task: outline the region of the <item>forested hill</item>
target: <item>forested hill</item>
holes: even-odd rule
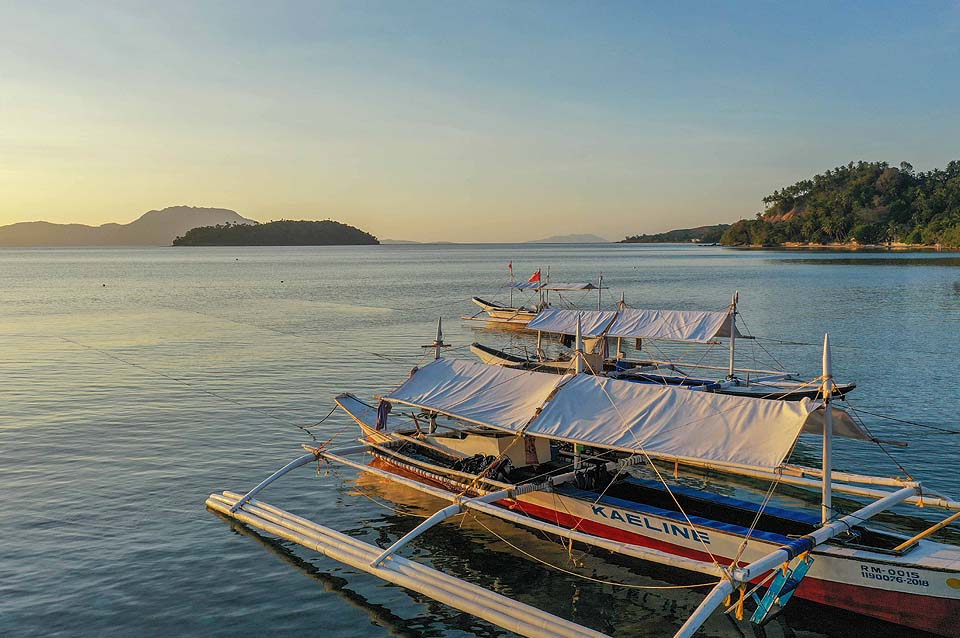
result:
[[[223,224],[194,228],[172,242],[176,246],[287,246],[320,245],[374,245],[379,243],[376,237],[354,227],[333,220],[315,221],[296,221],[283,220],[259,224]]]
[[[727,223],[714,225],[683,229],[677,229],[661,233],[628,236],[620,243],[685,243],[689,242],[708,243],[714,243],[719,242],[723,233],[729,226]]]
[[[763,199],[766,210],[755,219],[738,221],[725,231],[721,240],[724,245],[779,245],[790,241],[817,244],[838,243],[876,244],[888,242],[910,244],[960,246],[960,161],[951,161],[946,168],[917,173],[907,161],[894,168],[885,162],[860,162],[836,168],[776,191]]]

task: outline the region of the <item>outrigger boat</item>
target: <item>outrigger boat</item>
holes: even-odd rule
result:
[[[785,402],[700,392],[583,374],[582,344],[577,338],[575,374],[557,375],[441,358],[442,335],[438,332],[435,361],[416,370],[397,388],[370,405],[347,393],[335,402],[357,423],[363,435],[358,446],[336,449],[316,445],[246,493],[213,493],[205,503],[210,509],[477,616],[525,637],[600,637],[604,634],[402,557],[398,551],[437,524],[461,513],[481,513],[632,558],[711,576],[716,584],[674,636],[688,638],[722,605],[740,615],[747,603],[754,609],[750,621],[762,625],[793,596],[943,636],[960,637],[960,548],[927,539],[932,534],[960,518],[960,502],[932,493],[915,480],[851,474],[831,468],[834,436],[874,441],[847,413],[832,406],[833,381],[829,342],[825,336],[820,399]],[[266,486],[297,467],[319,461],[341,464],[452,502],[384,550],[254,499]],[[734,479],[749,477],[771,483],[760,503],[684,486],[663,470],[672,466],[676,477],[681,468],[706,469]],[[953,515],[912,537],[875,528],[867,520],[904,502],[956,511]],[[818,491],[820,509],[771,505],[771,496],[780,484]],[[822,467],[802,467],[788,461],[801,433],[822,436]],[[870,499],[853,512],[842,513],[833,503],[833,494]],[[393,405],[412,410],[397,428],[388,417]],[[375,457],[371,464],[350,457],[359,453]]]
[[[503,304],[493,301],[488,301],[477,296],[472,297],[471,301],[482,309],[473,315],[461,317],[464,320],[479,321],[525,326],[543,310],[551,307],[550,292],[560,293],[565,292],[583,292],[598,291],[598,308],[600,307],[602,292],[602,273],[597,284],[586,282],[581,283],[565,282],[550,282],[548,273],[545,282],[541,280],[540,269],[526,282],[518,282],[511,280],[507,286],[510,292],[509,304]],[[514,292],[534,293],[537,301],[524,304],[514,304]]]
[[[622,298],[617,310],[589,310],[544,309],[526,325],[527,330],[537,332],[537,346],[534,352],[525,352],[520,356],[477,343],[471,345],[470,351],[485,364],[564,374],[571,371],[575,358],[571,355],[546,357],[543,347],[543,334],[557,334],[571,342],[579,321],[584,337],[588,372],[641,383],[681,386],[692,390],[751,397],[784,400],[816,399],[821,390],[794,372],[734,367],[736,341],[754,338],[741,333],[736,323],[738,295],[737,293],[726,311],[684,311],[627,308]],[[660,359],[627,357],[624,352],[624,342],[646,343],[664,341],[689,344],[716,345],[724,338],[729,345],[729,365],[724,367],[698,362],[682,363]],[[842,398],[856,388],[856,383],[834,383],[834,397]],[[615,353],[609,353],[609,340],[615,340]]]

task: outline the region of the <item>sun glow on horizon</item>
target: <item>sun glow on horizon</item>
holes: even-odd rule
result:
[[[955,39],[960,21],[956,5],[921,11],[902,5],[843,7],[701,6],[694,16],[684,8],[531,4],[364,6],[288,2],[276,6],[9,4],[0,9],[0,31],[5,43],[0,75],[0,224],[34,220],[95,225],[131,221],[148,210],[179,204],[229,208],[255,220],[336,218],[383,238],[464,241],[517,241],[558,234],[591,233],[610,238],[748,218],[761,208],[761,197],[782,186],[853,159],[911,161],[919,168],[945,165],[960,144],[955,118],[960,89],[944,69],[958,69]],[[904,52],[876,59],[879,49]]]

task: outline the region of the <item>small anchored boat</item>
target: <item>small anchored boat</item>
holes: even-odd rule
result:
[[[510,295],[508,304],[485,300],[477,296],[472,297],[471,301],[482,309],[474,315],[461,317],[465,320],[508,324],[523,327],[536,317],[538,313],[551,306],[550,293],[554,292],[558,296],[565,292],[586,292],[597,291],[599,309],[602,292],[602,273],[597,284],[586,282],[581,283],[563,282],[551,282],[548,274],[545,279],[541,275],[541,270],[537,270],[526,282],[518,282],[513,279],[512,261],[509,267],[511,279],[507,285]],[[515,304],[514,299],[515,292],[526,293],[532,297],[527,303]]]
[[[877,442],[844,411],[833,406],[834,390],[829,342],[825,337],[819,400],[769,401],[584,374],[583,345],[577,342],[572,373],[561,375],[441,358],[443,343],[439,330],[434,361],[412,372],[400,386],[369,404],[346,392],[335,401],[361,428],[360,445],[336,449],[318,444],[244,494],[229,491],[211,495],[205,504],[212,510],[469,613],[526,637],[605,635],[400,556],[400,550],[423,533],[456,515],[481,513],[624,556],[706,575],[712,588],[674,637],[689,638],[721,606],[740,617],[749,608],[753,624],[763,625],[794,596],[942,636],[960,637],[960,547],[932,541],[927,537],[960,518],[960,502],[932,492],[913,479],[862,475],[833,470],[834,437]],[[451,502],[387,548],[375,547],[256,499],[260,492],[292,469],[319,461],[340,464]],[[915,536],[876,528],[868,520],[900,503],[955,511],[948,517]],[[678,480],[681,472],[707,470],[734,483],[747,477],[770,485],[752,498]],[[790,455],[802,433],[821,437],[821,467],[791,464]],[[818,505],[774,502],[773,494],[784,484],[816,494]],[[865,501],[843,512],[834,502],[834,494]]]

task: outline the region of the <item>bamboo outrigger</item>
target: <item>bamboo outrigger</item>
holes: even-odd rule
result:
[[[857,427],[846,413],[832,406],[833,379],[829,340],[825,337],[820,401],[777,402],[646,385],[582,374],[583,364],[578,356],[574,375],[545,374],[441,358],[442,336],[438,329],[434,362],[414,371],[402,385],[372,406],[347,393],[337,397],[337,403],[361,428],[360,445],[337,449],[315,446],[246,493],[211,494],[206,505],[217,512],[423,594],[524,636],[599,636],[603,634],[403,558],[398,552],[420,535],[460,512],[475,511],[637,559],[711,576],[717,583],[674,636],[691,637],[725,600],[756,600],[751,621],[761,625],[793,596],[955,638],[960,631],[960,548],[927,540],[930,534],[958,518],[957,514],[913,537],[872,528],[867,520],[899,504],[909,503],[960,511],[960,503],[925,490],[918,481],[838,472],[832,469],[833,436],[855,433]],[[320,460],[349,467],[451,502],[387,548],[374,547],[255,499],[261,491],[290,470]],[[675,467],[707,467],[728,475],[770,479],[769,495],[759,504],[685,487],[664,477],[662,464]],[[768,497],[779,482],[819,490],[820,511],[771,506]],[[823,436],[823,467],[803,469],[786,461],[802,431]],[[414,427],[388,427],[389,404],[420,411],[408,415]],[[836,510],[833,493],[872,498],[852,513]],[[372,454],[374,465],[349,457]],[[576,353],[583,353],[578,333]]]

